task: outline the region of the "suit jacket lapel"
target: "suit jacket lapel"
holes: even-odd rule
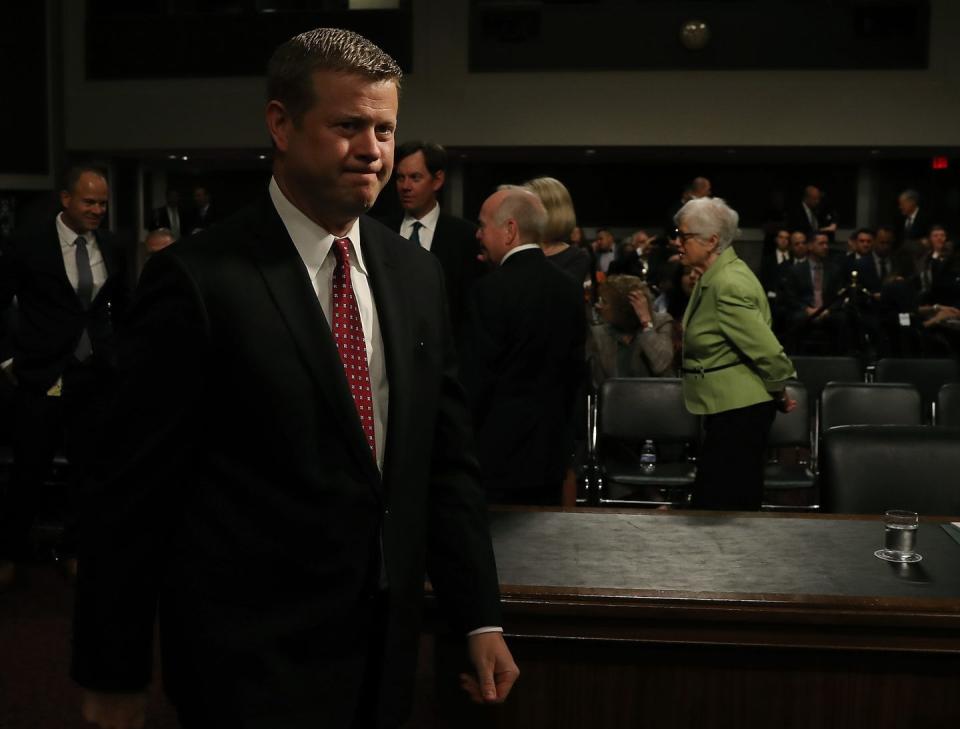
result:
[[[50,243],[38,247],[37,252],[43,257],[39,267],[42,270],[52,274],[70,295],[70,301],[79,310],[84,309],[67,274],[59,233],[56,222],[47,229],[46,239]]]
[[[365,217],[360,218],[360,234],[365,264],[367,268],[384,346],[385,365],[389,384],[389,401],[386,449],[384,453],[384,475],[387,482],[392,461],[391,455],[403,440],[404,424],[410,421],[412,404],[407,397],[411,390],[410,382],[412,374],[410,370],[411,355],[415,346],[411,328],[412,321],[408,313],[408,299],[403,290],[403,277],[396,272],[399,266],[397,242],[389,239]]]
[[[98,247],[103,258],[108,278],[116,273],[118,269],[116,252],[113,245],[97,232],[95,232]]]
[[[688,329],[689,322],[692,318],[701,301],[702,295],[701,281],[698,279],[685,312],[682,324],[684,330]]]
[[[379,485],[380,476],[365,437],[330,329],[301,259],[269,197],[265,196],[260,205],[260,223],[249,243],[252,255],[304,361],[322,395],[337,419],[342,421],[345,440],[372,483]]]

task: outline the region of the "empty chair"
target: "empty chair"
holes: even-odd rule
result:
[[[805,385],[811,402],[817,402],[824,387],[829,382],[864,382],[863,368],[859,360],[854,357],[838,356],[829,357],[807,356],[791,356],[797,372],[797,379]]]
[[[960,468],[960,430],[922,426],[840,426],[825,432],[821,465],[821,493],[828,511],[833,513],[880,514],[889,509],[904,509],[928,515],[960,516],[960,483],[957,478]]]
[[[678,490],[685,495],[672,501],[683,500],[695,477],[695,466],[685,458],[687,445],[698,442],[700,429],[699,418],[686,410],[683,400],[681,380],[672,378],[613,378],[604,382],[600,389],[596,430],[596,453],[599,500],[600,504],[623,503],[643,504],[662,503],[668,500],[653,493],[658,489]],[[640,451],[646,439],[653,440],[658,452],[658,460],[652,472],[646,472],[641,468]]]
[[[857,358],[849,356],[795,356],[791,358],[797,372],[797,379],[806,386],[809,400],[814,405],[811,409],[811,430],[814,435],[812,458],[815,465],[817,461],[819,443],[818,435],[821,431],[820,414],[821,394],[826,384],[830,382],[859,383],[864,381],[864,371],[861,363]]]
[[[776,457],[764,467],[764,508],[770,509],[783,508],[812,508],[816,506],[813,491],[815,476],[808,459],[811,446],[811,432],[809,418],[809,401],[806,387],[799,381],[790,381],[786,386],[789,397],[797,402],[796,408],[790,413],[777,412],[768,439],[768,446],[778,454],[780,449],[793,447],[797,449],[793,462],[782,462]],[[792,491],[803,498],[802,502],[791,499],[789,503],[779,503],[783,500],[770,491]]]
[[[935,422],[938,426],[955,427],[960,427],[960,383],[949,383],[940,388],[937,399],[936,416]]]
[[[938,393],[942,385],[960,380],[960,367],[956,360],[947,358],[925,359],[903,358],[887,358],[879,360],[876,369],[876,382],[901,382],[913,384],[920,392],[923,402],[926,417],[931,418],[931,405],[936,402]]]
[[[844,425],[919,425],[923,423],[920,393],[910,384],[878,383],[829,383],[824,388],[821,398],[820,418],[822,435],[834,427]]]

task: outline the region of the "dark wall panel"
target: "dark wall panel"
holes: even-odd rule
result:
[[[867,69],[926,68],[928,54],[929,0],[602,0],[585,1],[471,0],[470,67],[472,71],[652,69]],[[689,20],[705,23],[710,35],[703,47],[690,49],[681,42],[681,29]]]
[[[0,173],[42,175],[49,174],[47,71],[47,38],[45,4],[41,1],[5,3],[0,28],[0,136],[3,151],[0,155]]]
[[[251,0],[235,0],[231,2],[186,2],[182,0],[153,1],[142,5],[111,0],[88,0],[86,33],[87,75],[90,79],[111,79],[257,76],[265,73],[267,61],[278,44],[299,33],[317,27],[339,27],[353,30],[369,38],[394,57],[405,71],[411,70],[412,46],[411,12],[403,4],[396,10],[351,11],[337,8],[327,9],[324,2],[297,3],[311,8],[278,12]]]

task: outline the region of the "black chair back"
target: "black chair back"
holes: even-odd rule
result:
[[[768,437],[768,446],[775,448],[794,446],[809,447],[811,442],[809,416],[809,402],[807,389],[804,384],[798,381],[789,381],[786,387],[789,396],[797,402],[796,408],[790,413],[777,412],[776,416]]]
[[[647,438],[660,442],[696,442],[699,437],[699,418],[686,410],[683,400],[681,379],[675,378],[613,378],[605,381],[600,390],[598,422],[599,435],[627,441],[640,442]]]
[[[960,383],[950,383],[942,386],[939,391],[937,399],[936,422],[937,426],[954,427],[960,427]]]
[[[791,359],[797,371],[797,379],[805,384],[811,401],[817,402],[825,385],[829,382],[864,382],[863,368],[859,360],[853,357],[832,356],[828,357],[808,356],[792,356]]]
[[[844,425],[919,425],[923,422],[920,395],[916,388],[906,383],[829,383],[824,388],[821,398],[821,434],[825,434],[831,428]]]
[[[931,404],[936,402],[938,393],[943,384],[960,381],[960,366],[955,359],[945,358],[926,359],[904,358],[887,358],[879,360],[876,369],[876,382],[905,382],[914,385],[920,393],[923,400],[925,412],[929,413]]]
[[[833,513],[880,514],[889,509],[905,509],[927,515],[960,516],[960,484],[956,475],[960,472],[960,430],[925,426],[887,426],[843,426],[834,428],[825,433],[822,454],[820,487],[826,510]]]

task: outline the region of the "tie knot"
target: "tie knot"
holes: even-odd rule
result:
[[[420,228],[424,227],[422,223],[418,220],[413,222],[412,228],[415,232],[419,230]]]
[[[75,241],[74,244],[79,247],[85,248],[87,244],[86,238],[83,236],[78,236]]]
[[[350,238],[339,238],[334,240],[334,252],[337,258],[338,263],[343,264],[347,264],[349,261],[349,256]]]

